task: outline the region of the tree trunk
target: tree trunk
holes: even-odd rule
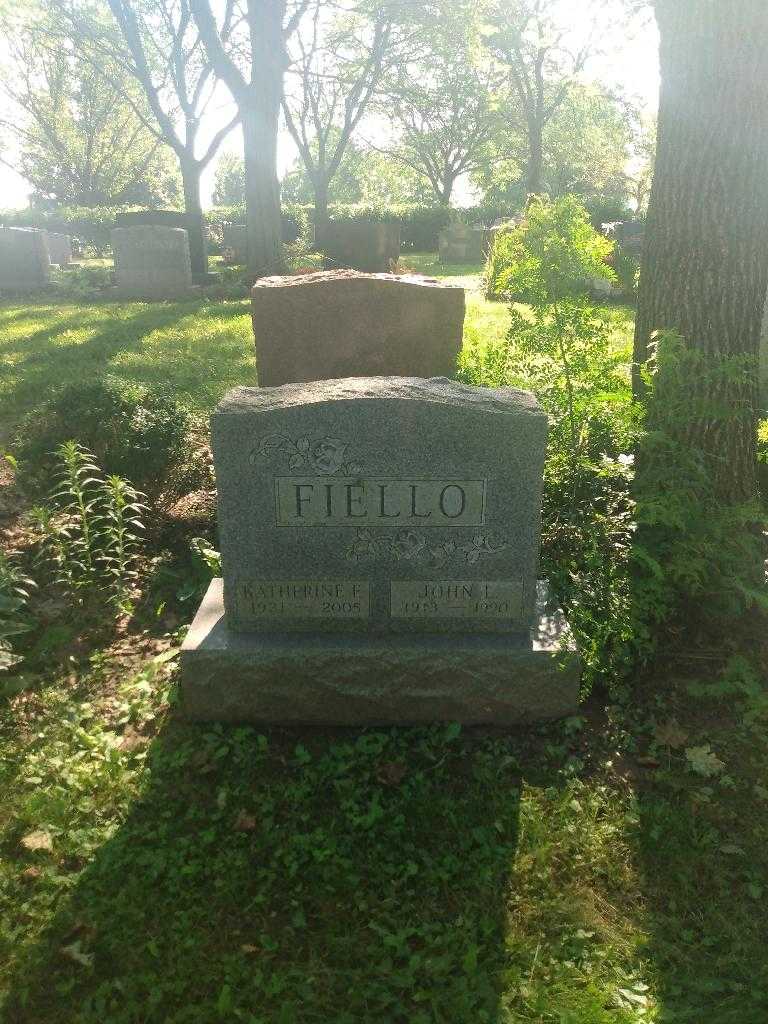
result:
[[[194,277],[203,279],[208,271],[208,261],[203,222],[203,217],[200,193],[201,168],[195,159],[185,160],[180,159],[183,186],[184,204],[189,243],[191,268]]]
[[[735,503],[755,496],[756,370],[761,319],[768,278],[768,69],[765,44],[768,37],[768,4],[761,0],[655,0],[660,36],[661,85],[656,166],[648,211],[635,339],[635,387],[640,392],[639,365],[647,359],[649,342],[655,330],[679,333],[689,347],[705,355],[714,372],[689,381],[691,415],[683,442],[710,459],[716,494]],[[741,358],[747,365],[746,372],[715,375],[728,357]],[[713,400],[734,410],[733,415],[708,417],[702,410]]]
[[[327,224],[329,219],[328,206],[329,186],[328,179],[319,177],[313,183],[315,197],[314,210],[314,221],[316,226],[321,226]]]
[[[530,119],[528,123],[528,137],[529,151],[526,172],[526,191],[528,195],[537,195],[541,193],[543,188],[543,124],[537,119]]]
[[[279,272],[282,266],[280,193],[276,166],[278,106],[271,110],[244,110],[242,120],[244,146],[246,228],[249,273],[255,278]]]

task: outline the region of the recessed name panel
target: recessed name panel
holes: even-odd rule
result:
[[[391,616],[397,618],[419,619],[448,618],[505,620],[518,621],[522,616],[523,584],[520,580],[452,580],[448,581],[409,580],[390,582]]]
[[[485,522],[486,480],[428,480],[355,477],[276,477],[275,484],[276,521],[278,526],[303,527],[425,527],[478,526]]]
[[[237,617],[240,621],[255,620],[267,618],[281,619],[359,619],[368,617],[370,610],[370,586],[368,581],[331,580],[238,580],[235,587],[234,596]]]

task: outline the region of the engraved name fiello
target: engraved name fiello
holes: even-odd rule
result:
[[[477,526],[485,523],[486,480],[447,480],[316,477],[276,477],[275,483],[276,522],[278,526],[303,527],[390,527],[395,526],[424,527]]]

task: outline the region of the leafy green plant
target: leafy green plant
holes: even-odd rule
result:
[[[705,429],[715,439],[732,418],[752,415],[750,402],[736,400],[741,381],[747,383],[742,392],[747,395],[754,361],[740,355],[716,358],[689,345],[674,333],[657,336],[644,372],[647,389],[647,428],[641,438],[638,455],[641,470],[635,487],[638,533],[633,547],[634,597],[638,627],[651,630],[657,638],[676,636],[684,628],[690,643],[732,630],[750,612],[768,611],[768,597],[760,579],[765,552],[762,534],[767,524],[765,512],[757,502],[730,503],[716,493],[714,465],[723,456],[716,443],[710,452],[698,442]],[[713,397],[691,402],[689,383],[693,376],[710,386],[705,389]]]
[[[632,401],[627,368],[630,357],[626,335],[622,333],[624,312],[595,305],[586,293],[588,278],[613,276],[605,261],[612,247],[590,224],[586,211],[571,197],[551,203],[537,200],[521,226],[499,236],[492,257],[500,289],[525,296],[531,309],[510,308],[510,325],[504,342],[464,352],[460,374],[470,382],[490,386],[515,386],[533,391],[549,416],[550,428],[543,500],[542,566],[570,614],[587,668],[587,686],[596,673],[621,668],[631,634],[628,562],[633,525],[633,505],[630,494],[633,465],[631,454],[639,424],[639,413]]]
[[[31,626],[25,613],[30,591],[35,585],[34,581],[25,574],[15,559],[0,550],[0,672],[6,672],[21,662],[24,658],[13,650],[13,638],[29,630]]]
[[[63,442],[75,436],[91,452],[107,473],[115,473],[128,478],[140,486],[156,492],[162,490],[169,475],[179,463],[188,462],[189,449],[194,436],[194,425],[190,414],[167,389],[131,385],[108,375],[100,380],[78,382],[66,385],[22,420],[15,433],[13,450],[19,462],[21,482],[28,488],[39,491],[47,485],[53,470],[54,453]]]
[[[142,495],[127,481],[116,475],[104,476],[89,451],[74,441],[66,441],[58,447],[55,454],[58,465],[57,484],[50,495],[48,504],[35,506],[28,515],[28,520],[38,533],[41,556],[54,567],[57,582],[74,592],[97,589],[106,590],[112,602],[123,612],[130,609],[130,593],[137,577],[143,527],[140,517],[146,506],[141,501]]]
[[[491,251],[486,272],[486,293],[488,298],[509,298],[539,306],[547,306],[580,296],[586,292],[589,278],[615,281],[615,274],[607,262],[613,251],[613,243],[593,228],[586,210],[574,196],[566,196],[554,201],[538,199],[531,203],[521,224],[517,227],[498,233]]]

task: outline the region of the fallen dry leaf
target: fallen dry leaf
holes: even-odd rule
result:
[[[681,726],[673,719],[665,723],[656,726],[654,733],[654,737],[657,743],[672,748],[679,748],[684,746],[688,739],[688,733],[680,727]]]
[[[30,866],[23,870],[20,877],[25,881],[31,881],[41,876],[42,872],[38,867]]]
[[[248,832],[256,829],[256,821],[255,817],[246,813],[245,811],[241,810],[238,814],[233,826],[236,831]]]
[[[52,852],[53,848],[53,842],[51,834],[43,830],[35,830],[22,837],[21,844],[25,849],[32,851],[44,850],[42,851]]]
[[[259,952],[259,948],[256,946],[248,944],[243,944],[240,948],[243,953],[250,954],[254,954]]]
[[[130,752],[146,744],[148,740],[146,736],[136,730],[130,723],[125,729],[118,745],[118,750]]]
[[[61,947],[61,954],[67,958],[80,965],[89,968],[93,966],[94,958],[94,954],[87,954],[82,951],[80,942],[77,941],[67,946]]]
[[[392,786],[397,785],[402,782],[407,772],[407,765],[403,762],[385,762],[379,765],[377,772],[377,778],[382,784]]]

